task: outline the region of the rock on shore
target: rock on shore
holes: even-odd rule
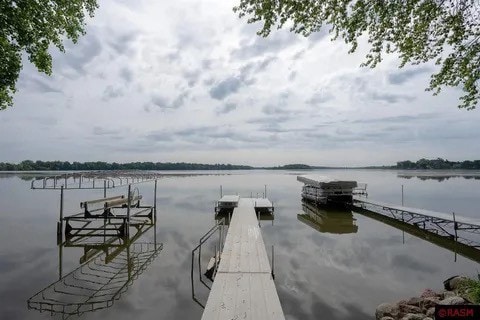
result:
[[[457,294],[458,286],[466,277],[455,276],[444,281],[445,290],[441,292],[436,292],[430,289],[426,289],[419,297],[413,297],[408,300],[404,300],[394,303],[381,303],[376,309],[375,315],[377,320],[433,320],[435,311],[435,304],[446,305],[469,304],[470,302]]]

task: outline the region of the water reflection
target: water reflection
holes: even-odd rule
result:
[[[338,208],[323,208],[302,199],[302,209],[304,213],[297,215],[297,219],[322,233],[344,234],[353,233],[357,233],[358,227],[356,224],[356,220],[350,210]]]
[[[24,173],[16,172],[0,172],[0,179],[7,178],[12,178],[17,177],[24,181],[29,181],[37,179],[41,179],[41,176],[40,178],[41,173],[34,173],[28,172]]]
[[[401,172],[397,174],[397,178],[408,179],[416,178],[422,181],[431,180],[435,180],[439,182],[446,181],[453,178],[459,178],[476,180],[480,180],[480,173],[475,171],[476,172],[471,172],[467,173],[463,172],[456,173],[452,172]]]
[[[146,269],[158,255],[163,248],[163,244],[158,244],[156,240],[156,230],[155,223],[145,224],[137,229],[131,238],[112,237],[104,238],[99,242],[98,237],[92,237],[88,235],[80,236],[65,241],[58,246],[59,264],[59,279],[37,293],[27,300],[28,309],[35,309],[41,312],[45,311],[50,312],[52,316],[59,315],[65,320],[73,315],[81,315],[87,312],[91,312],[111,307],[132,284]],[[83,254],[79,259],[80,266],[63,276],[63,248],[83,248]],[[137,240],[150,230],[154,233],[154,242],[137,242]]]
[[[300,172],[251,171],[229,175],[200,176],[185,178],[174,177],[159,180],[157,200],[158,206],[158,226],[162,231],[157,234],[158,243],[163,243],[161,258],[154,260],[126,293],[109,308],[100,311],[87,313],[82,316],[91,320],[148,319],[200,319],[204,310],[191,300],[191,285],[189,277],[191,266],[191,252],[198,240],[213,224],[214,200],[218,198],[218,186],[250,196],[250,190],[263,189],[263,184],[269,184],[269,198],[275,202],[275,226],[271,228],[270,221],[262,221],[262,236],[266,246],[275,245],[275,259],[276,287],[287,319],[326,319],[337,320],[374,318],[375,308],[382,302],[396,301],[417,294],[426,288],[440,289],[444,279],[456,274],[475,276],[479,264],[458,254],[456,263],[452,252],[387,224],[353,212],[359,232],[340,235],[320,232],[298,221],[297,214],[303,212],[300,197],[301,187],[295,178]],[[26,299],[58,278],[58,248],[55,244],[55,222],[58,218],[58,193],[31,190],[29,183],[12,174],[10,178],[0,179],[0,311],[0,319],[50,319],[49,313],[26,309]],[[441,183],[412,179],[407,181],[397,177],[397,170],[329,170],[325,175],[368,182],[369,194],[377,200],[400,204],[400,184],[407,186],[406,205],[444,212],[460,212],[469,217],[478,217],[478,180],[450,179]],[[97,198],[102,192],[91,190],[66,193],[65,212],[77,212],[80,201]],[[67,273],[78,267],[83,248],[67,248],[63,247],[63,270]],[[202,256],[203,271],[213,253],[219,237],[214,237]],[[204,303],[209,293],[196,279],[198,295]],[[153,203],[153,185],[143,192],[146,203]],[[154,240],[151,231],[136,242]],[[401,243],[404,232],[405,244]]]

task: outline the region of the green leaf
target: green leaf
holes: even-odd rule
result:
[[[23,52],[27,54],[29,61],[35,65],[39,71],[51,75],[52,71],[52,58],[48,50],[53,45],[63,52],[64,48],[63,43],[64,39],[69,39],[75,42],[85,33],[85,15],[93,16],[95,10],[98,6],[96,0],[24,0],[22,1],[0,1],[0,110],[13,106],[13,96],[16,91],[16,85],[22,65],[21,56]]]
[[[240,18],[248,17],[247,23],[264,22],[263,27],[258,33],[263,36],[268,36],[273,28],[281,28],[285,25],[291,26],[290,31],[306,36],[319,31],[326,24],[331,26],[332,41],[340,36],[350,47],[349,53],[354,52],[358,47],[357,39],[366,33],[370,50],[361,66],[376,67],[381,61],[384,54],[397,53],[400,59],[399,68],[408,65],[416,65],[432,61],[440,68],[432,76],[427,90],[437,95],[443,87],[460,87],[464,94],[460,99],[458,107],[470,110],[475,109],[480,99],[480,9],[478,0],[447,0],[443,1],[429,0],[422,1],[410,0],[377,1],[361,0],[240,0],[234,10]]]

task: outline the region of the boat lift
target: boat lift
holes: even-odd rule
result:
[[[144,182],[152,181],[160,176],[159,174],[146,172],[124,171],[92,171],[90,172],[81,172],[67,173],[43,177],[39,179],[32,180],[31,185],[31,189],[46,190],[59,190],[63,187],[64,190],[93,189],[112,189],[118,187]]]
[[[139,227],[147,223],[152,224],[156,221],[157,204],[156,200],[157,188],[157,180],[154,180],[154,193],[153,197],[154,201],[153,205],[141,205],[142,196],[137,188],[132,189],[132,185],[128,184],[128,190],[127,195],[120,195],[85,201],[80,203],[82,212],[64,216],[64,190],[63,186],[61,187],[60,198],[60,207],[59,220],[57,224],[57,239],[60,244],[63,240],[63,234],[68,241],[73,238],[86,236],[93,237],[104,237],[114,236],[122,238],[129,237],[130,231],[130,227],[134,227],[138,230]]]

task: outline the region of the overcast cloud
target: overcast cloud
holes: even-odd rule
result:
[[[316,165],[360,165],[393,164],[398,160],[440,157],[455,160],[480,158],[479,111],[467,112],[456,108],[459,90],[450,89],[435,97],[424,90],[436,66],[428,65],[399,69],[396,57],[388,57],[375,69],[359,68],[365,54],[363,45],[356,54],[347,54],[348,48],[340,41],[332,42],[325,30],[307,39],[284,30],[274,32],[266,39],[256,36],[257,26],[248,25],[233,14],[232,7],[239,1],[209,0],[196,2],[186,1],[101,1],[95,17],[88,21],[87,34],[74,45],[67,42],[65,54],[53,50],[54,72],[51,77],[38,74],[26,59],[20,78],[14,107],[0,113],[0,161],[16,162],[26,159],[85,161],[176,161],[262,165],[301,163]]]

